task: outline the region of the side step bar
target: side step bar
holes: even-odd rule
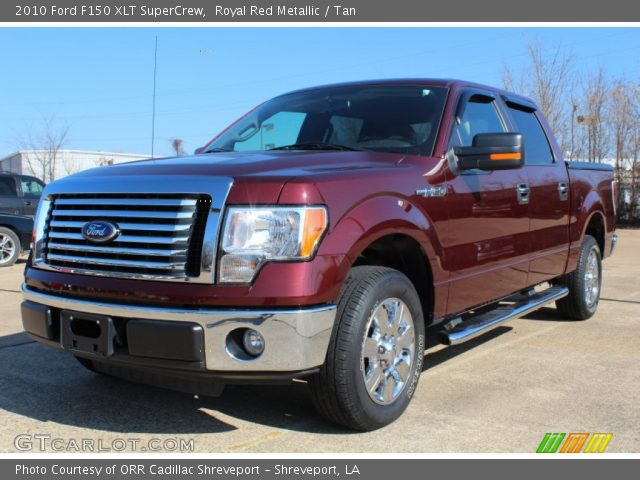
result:
[[[508,320],[522,316],[547,304],[555,301],[568,295],[568,288],[563,286],[554,286],[540,292],[536,292],[532,290],[526,294],[518,294],[501,301],[495,308],[464,320],[456,319],[446,324],[441,337],[442,344],[455,345],[471,339],[491,329]]]

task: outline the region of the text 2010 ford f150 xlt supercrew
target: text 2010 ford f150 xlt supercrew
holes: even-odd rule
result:
[[[33,257],[26,270],[22,311],[24,328],[40,343],[69,351],[91,370],[194,393],[217,395],[227,382],[282,382],[306,378],[318,410],[331,420],[356,429],[371,430],[392,422],[406,409],[422,371],[425,331],[436,333],[447,345],[462,342],[508,319],[555,301],[561,315],[578,320],[590,318],[598,306],[602,275],[601,260],[611,254],[616,242],[612,169],[602,165],[564,162],[547,123],[532,100],[500,90],[456,80],[396,80],[345,84],[298,91],[269,100],[238,120],[192,157],[149,160],[94,169],[52,183],[45,189],[36,219]]]

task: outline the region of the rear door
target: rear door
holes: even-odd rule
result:
[[[18,197],[18,190],[15,177],[10,175],[0,175],[0,213],[4,213],[20,215],[23,213],[23,208],[22,199]]]
[[[507,100],[506,104],[508,113],[513,124],[512,128],[523,135],[525,151],[525,168],[529,182],[529,208],[531,249],[527,285],[533,285],[551,279],[564,273],[569,249],[569,181],[567,169],[561,157],[557,158],[542,125],[540,117],[534,106],[523,101]]]
[[[447,314],[455,314],[487,302],[498,299],[524,288],[526,284],[529,258],[529,227],[528,204],[519,197],[517,189],[528,183],[525,168],[491,172],[476,170],[457,172],[452,160],[448,181],[447,203],[449,207],[449,218],[447,227],[443,232],[446,268],[451,272]],[[458,105],[449,146],[471,146],[474,136],[480,133],[500,133],[508,130],[508,124],[504,117],[504,113],[492,93],[472,90],[463,93]]]

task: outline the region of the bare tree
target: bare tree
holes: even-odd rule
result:
[[[506,65],[503,70],[503,82],[506,89],[522,92],[533,98],[549,123],[561,146],[564,153],[569,146],[568,135],[569,131],[567,123],[569,109],[567,103],[573,82],[572,75],[572,55],[558,46],[546,49],[539,40],[535,38],[526,45],[528,61],[527,66],[517,77]]]
[[[602,162],[606,157],[609,152],[609,132],[606,115],[607,105],[609,101],[609,89],[606,78],[604,69],[600,67],[597,72],[587,76],[584,85],[583,101],[581,106],[582,112],[579,118],[579,123],[584,124],[587,128],[588,160],[591,162]]]
[[[632,101],[632,122],[630,143],[630,147],[627,154],[623,174],[626,177],[624,183],[621,187],[628,192],[628,208],[626,212],[626,220],[633,223],[637,223],[639,215],[638,207],[640,188],[640,89],[633,84],[631,97]]]
[[[183,140],[179,138],[175,138],[171,140],[171,145],[174,151],[176,156],[181,157],[179,156],[184,156],[185,153],[183,147]]]
[[[628,177],[626,169],[627,157],[632,149],[632,139],[634,130],[633,107],[633,100],[632,86],[627,81],[621,80],[617,80],[612,86],[610,90],[607,115],[609,120],[615,156],[614,171],[620,186],[624,185]],[[619,195],[617,208],[620,216],[626,215],[625,208],[624,195]]]
[[[80,167],[77,160],[72,156],[66,156],[62,155],[62,164],[64,171],[66,175],[70,175],[79,171]]]
[[[623,169],[625,160],[630,150],[633,130],[633,110],[634,104],[633,85],[625,80],[618,80],[612,86],[610,90],[610,101],[608,104],[608,112],[609,124],[612,131],[613,144],[615,155],[615,167],[617,174]]]
[[[27,134],[19,141],[21,150],[28,150],[25,156],[26,163],[32,173],[46,183],[48,183],[56,179],[58,163],[61,161],[60,157],[60,153],[67,139],[69,131],[69,126],[58,125],[55,117],[44,117],[39,126],[33,126],[26,128]]]

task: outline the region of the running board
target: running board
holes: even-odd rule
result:
[[[508,320],[525,315],[543,306],[566,296],[569,292],[567,287],[561,286],[554,286],[540,292],[536,292],[532,290],[526,294],[518,294],[501,301],[495,308],[464,320],[454,319],[446,324],[441,336],[441,342],[448,345],[455,345],[471,339],[495,327]]]

